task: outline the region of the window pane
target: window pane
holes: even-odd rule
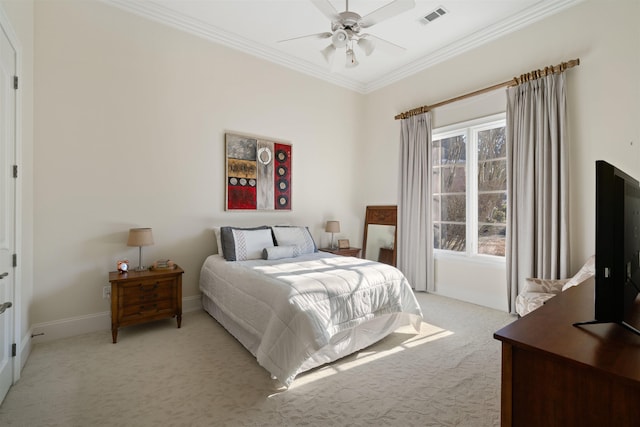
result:
[[[442,221],[459,222],[466,222],[466,212],[465,195],[440,195],[440,205],[441,219]],[[434,203],[438,203],[436,199],[434,196]]]
[[[432,176],[432,193],[435,194],[441,193],[443,192],[441,184],[442,182],[442,177],[441,179],[442,172],[442,168],[438,167],[433,167]]]
[[[452,137],[440,140],[440,147],[437,158],[434,153],[434,162],[436,162],[438,158],[441,165],[448,164],[459,164],[464,165],[466,161],[466,137],[462,135]]]
[[[484,225],[480,227],[478,235],[478,254],[500,256],[505,256],[506,236],[506,226]]]
[[[434,195],[432,199],[432,221],[435,222],[440,221],[442,220],[441,215],[441,205],[440,200],[441,196],[437,195]]]
[[[445,166],[447,167],[435,168],[433,170],[433,193],[464,193],[466,186],[466,174],[464,166]]]
[[[507,170],[506,160],[495,160],[491,161],[487,161],[479,162],[478,167],[478,189],[480,192],[485,191],[506,190]]]
[[[440,165],[441,153],[441,140],[433,140],[432,143],[432,161],[434,166],[436,166]]]
[[[464,252],[466,249],[465,225],[455,224],[434,224],[434,249],[441,249]]]
[[[478,159],[483,160],[506,157],[506,148],[505,127],[501,127],[492,129],[480,131],[478,133]]]
[[[507,197],[505,192],[501,193],[497,193],[479,194],[478,199],[478,221],[480,224],[485,223],[493,223],[506,224]]]

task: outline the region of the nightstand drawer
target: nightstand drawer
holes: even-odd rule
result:
[[[166,311],[171,312],[174,310],[173,301],[169,299],[156,301],[139,304],[126,305],[121,309],[122,316],[122,320],[128,320],[132,318],[153,316],[153,315],[162,313]]]
[[[162,299],[166,299],[171,297],[171,293],[174,288],[175,281],[171,279],[167,280],[147,281],[129,284],[121,288],[123,298],[124,296],[126,302],[135,302],[143,300]]]

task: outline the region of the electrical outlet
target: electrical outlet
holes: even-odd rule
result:
[[[104,286],[103,289],[103,298],[106,299],[110,299],[111,295],[111,286]]]

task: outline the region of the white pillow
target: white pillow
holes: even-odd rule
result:
[[[269,227],[264,226],[251,229],[228,227],[221,227],[221,237],[224,256],[227,261],[238,261],[250,259],[262,259],[262,249],[274,246],[273,238]]]
[[[222,247],[221,234],[220,227],[214,227],[213,230],[215,235],[218,253],[220,255],[224,257],[223,249]]]
[[[299,246],[300,254],[304,254],[317,252],[317,247],[307,227],[283,226],[274,226],[272,228],[276,242],[278,246]]]

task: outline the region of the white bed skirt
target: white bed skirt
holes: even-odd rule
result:
[[[333,336],[330,343],[315,353],[301,366],[296,375],[324,364],[332,362],[369,346],[380,340],[399,328],[410,325],[416,327],[415,316],[405,313],[393,313],[371,319],[353,328],[342,331]],[[248,350],[255,356],[261,339],[244,329],[228,316],[210,299],[206,295],[202,294],[203,309],[215,319]]]

